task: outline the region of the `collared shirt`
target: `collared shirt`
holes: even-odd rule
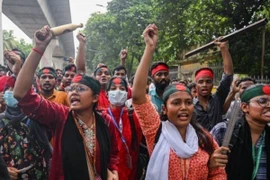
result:
[[[267,160],[266,149],[265,142],[263,142],[264,138],[262,135],[261,135],[258,141],[255,146],[255,154],[258,154],[259,148],[262,143],[262,152],[259,165],[258,171],[256,176],[256,180],[267,180]]]
[[[267,178],[267,159],[265,143],[262,142],[264,138],[263,138],[262,134],[256,144],[255,149],[255,154],[257,154],[261,143],[263,143],[262,148],[262,152],[259,166],[256,178],[256,180],[266,180]],[[211,133],[216,142],[221,146],[227,129],[228,122],[222,122],[220,123],[219,123],[212,129],[210,133]]]
[[[203,107],[200,103],[198,99],[196,98],[193,100],[194,104],[194,109],[198,121],[203,127],[209,131],[218,123],[223,121],[222,117],[223,111],[223,106],[228,94],[230,90],[230,86],[232,82],[233,78],[233,75],[227,75],[223,73],[221,81],[219,86],[215,94],[210,96],[208,102],[207,106],[207,110],[205,111]]]
[[[59,103],[57,104],[62,104],[69,107],[68,97],[66,92],[65,92],[54,90],[52,95],[50,97],[46,98],[43,96],[44,98],[52,102]]]
[[[161,113],[162,109],[163,100],[159,97],[156,91],[156,88],[155,88],[151,90],[150,89],[149,93],[151,100],[151,101],[153,104],[158,113]]]
[[[227,128],[228,123],[227,121],[225,122],[221,122],[214,126],[210,132],[210,133],[213,137],[216,142],[217,142],[219,146],[222,146],[223,141]]]

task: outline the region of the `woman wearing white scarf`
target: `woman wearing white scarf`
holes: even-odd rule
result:
[[[142,130],[146,138],[148,150],[150,154],[150,160],[148,166],[146,177],[147,180],[187,179],[192,179],[196,180],[203,179],[226,179],[226,174],[224,168],[209,168],[213,167],[212,158],[211,156],[218,147],[211,137],[196,121],[193,115],[194,107],[191,94],[189,89],[183,85],[177,84],[168,86],[165,90],[162,98],[164,102],[163,113],[165,116],[161,119],[166,121],[161,122],[158,114],[155,110],[149,99],[146,98],[144,88],[146,86],[148,70],[157,43],[158,35],[157,37],[158,29],[154,24],[150,24],[145,30],[143,34],[146,44],[145,52],[135,74],[132,97],[134,109],[139,118]],[[156,134],[161,124],[161,131],[160,136]],[[155,144],[156,136],[159,136],[156,146]]]

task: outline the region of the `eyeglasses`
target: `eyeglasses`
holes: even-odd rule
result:
[[[270,101],[270,99],[262,97],[263,98],[259,98],[253,101],[248,101],[251,102],[257,102],[259,106],[260,105],[262,107],[267,107],[269,105]]]
[[[76,90],[76,92],[80,94],[88,90],[87,89],[87,88],[79,86],[69,86],[65,88],[65,91],[69,93],[74,92],[72,91]]]

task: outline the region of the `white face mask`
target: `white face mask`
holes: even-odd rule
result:
[[[120,106],[124,105],[127,99],[127,93],[126,91],[116,90],[112,90],[114,91],[109,91],[108,94],[108,96],[110,103],[116,106]]]

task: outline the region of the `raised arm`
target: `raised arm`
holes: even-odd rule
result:
[[[231,89],[231,90],[227,97],[223,106],[223,112],[226,114],[230,107],[231,103],[234,99],[237,92],[238,94],[239,90],[239,86],[237,86],[237,83],[239,79],[238,78],[236,79],[232,82]]]
[[[86,38],[82,33],[78,33],[77,36],[76,36],[79,42],[78,53],[76,59],[76,64],[78,71],[80,74],[84,74],[86,72],[85,65],[85,50]]]
[[[42,55],[46,49],[47,46],[50,42],[53,36],[48,26],[44,26],[43,28],[39,30],[35,33],[34,38],[35,45],[34,47],[27,58],[17,78],[14,89],[14,97],[18,100],[22,99],[27,93],[31,87],[34,74],[42,56]],[[44,35],[44,40],[42,41],[38,40],[36,37],[36,33],[40,33]]]
[[[120,56],[120,65],[124,66],[125,68],[125,64],[128,53],[128,50],[127,49],[123,49],[122,51],[121,49]]]
[[[15,76],[19,76],[18,75],[22,65],[22,61],[19,55],[12,51],[8,50],[4,50],[4,56],[7,60],[7,64],[9,68]]]
[[[158,40],[158,29],[156,25],[155,24],[151,24],[146,27],[146,28],[143,33],[144,40],[146,44],[146,45],[143,56],[137,69],[134,78],[133,89],[132,98],[133,104],[143,104],[145,101],[146,103],[145,88],[147,84],[148,72],[148,71]]]
[[[231,56],[229,50],[228,46],[228,42],[220,42],[219,39],[217,39],[214,41],[216,45],[220,48],[221,54],[222,54],[223,62],[224,73],[227,75],[232,75],[234,73],[233,70],[233,65]]]

